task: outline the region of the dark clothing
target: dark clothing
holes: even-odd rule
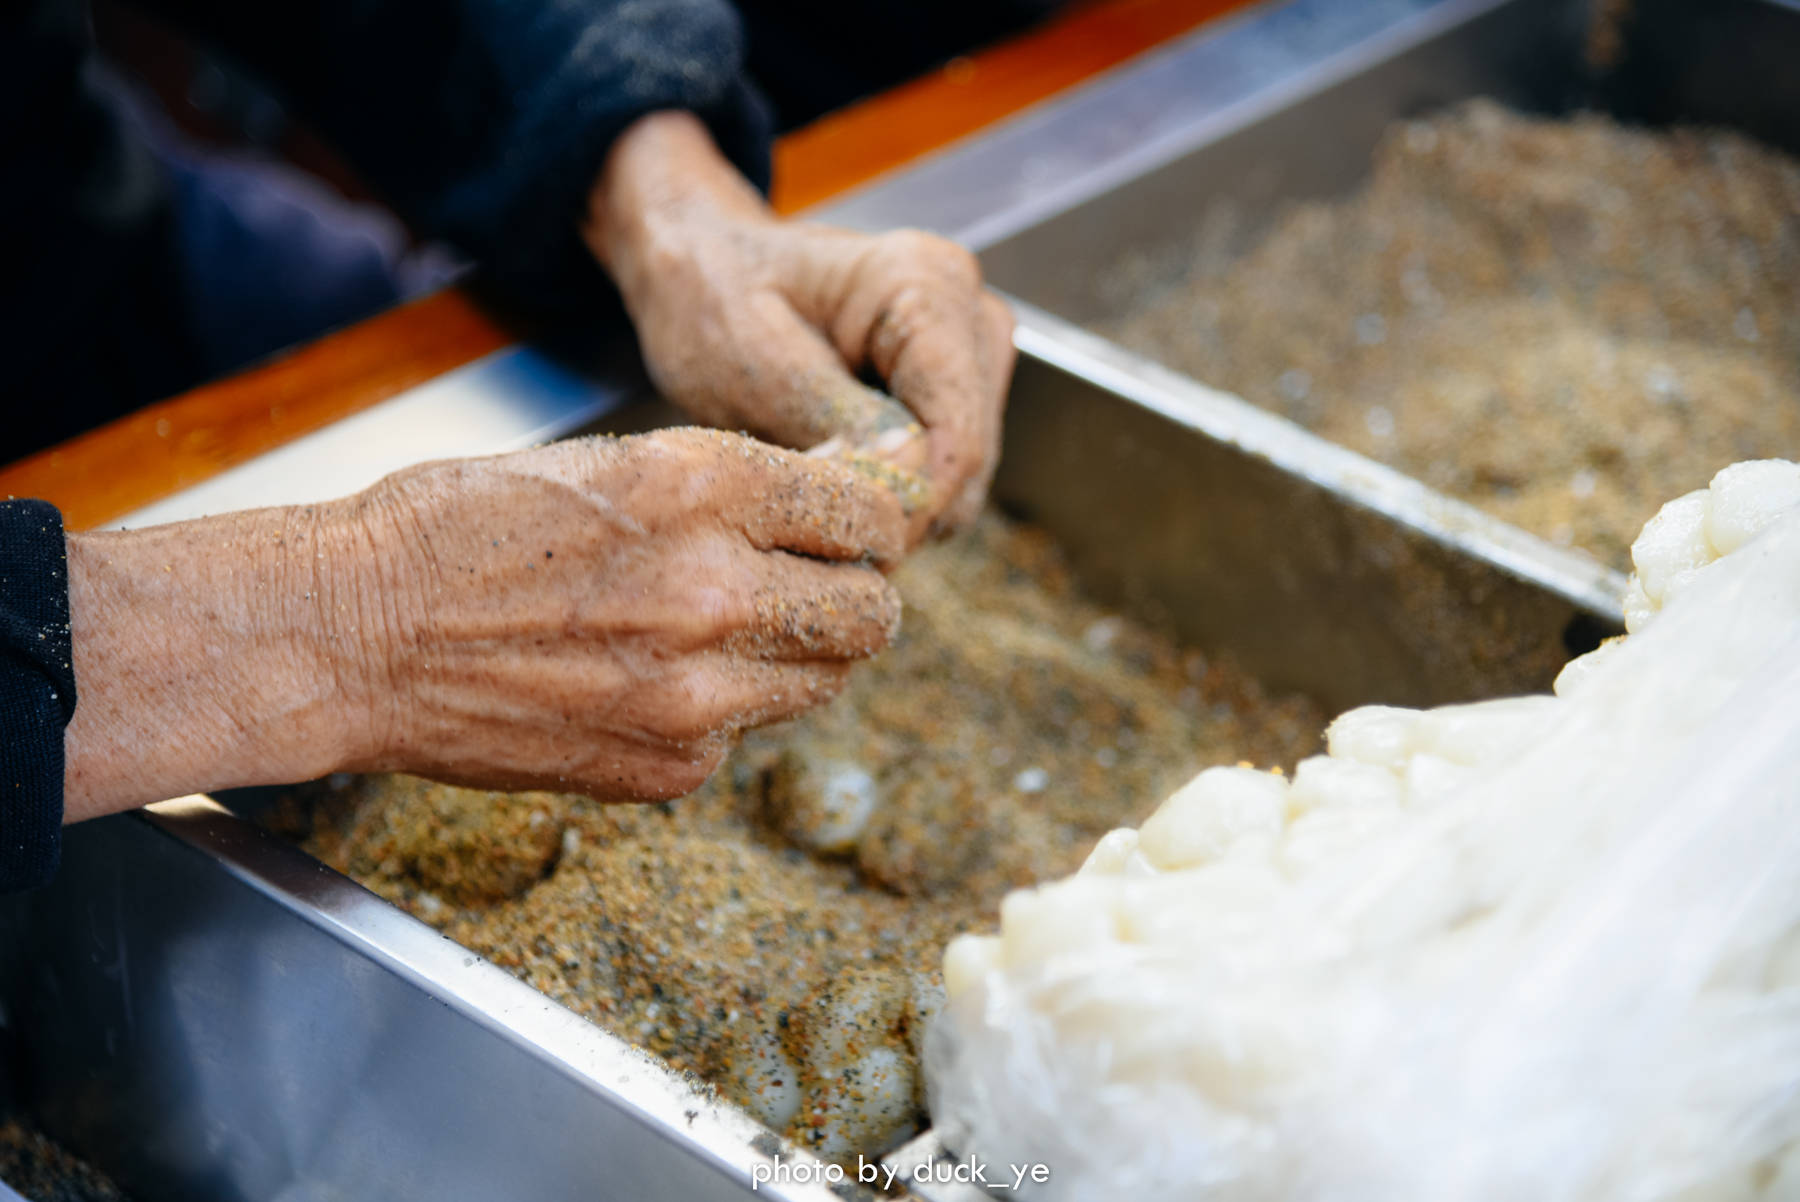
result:
[[[54,507],[38,500],[0,501],[0,893],[46,884],[58,864],[63,803],[63,731],[74,711],[76,696],[71,651],[65,541],[60,515]]]
[[[661,108],[688,108],[707,122],[725,153],[755,181],[767,184],[767,112],[743,76],[744,42],[738,16],[724,0],[534,0],[141,0],[170,24],[247,64],[348,159],[364,181],[426,238],[445,241],[481,264],[496,288],[541,305],[574,304],[605,293],[600,274],[577,243],[576,222],[610,141],[637,116]],[[0,457],[6,461],[194,383],[200,356],[183,297],[170,297],[170,282],[181,280],[171,183],[104,87],[81,0],[17,0],[0,7],[0,151],[8,179],[0,209],[14,254],[0,280],[0,326],[18,417]]]
[[[601,275],[577,241],[577,221],[611,141],[636,117],[663,108],[689,109],[706,121],[724,152],[753,180],[766,187],[769,131],[765,107],[743,78],[743,39],[737,15],[720,0],[144,0],[171,24],[248,64],[348,158],[360,175],[424,237],[445,241],[482,265],[492,287],[542,306],[574,305],[606,293]],[[196,209],[176,205],[187,179],[175,164],[160,162],[98,65],[82,0],[15,0],[0,7],[0,161],[7,171],[0,212],[10,251],[0,282],[0,346],[10,370],[5,462],[195,383],[210,347],[260,335],[206,325],[196,292],[225,290],[220,281],[184,278],[183,246]],[[57,865],[62,808],[63,730],[75,707],[64,539],[59,514],[41,501],[0,504],[0,891],[42,884]]]
[[[182,133],[153,104],[120,78],[114,95],[161,167],[171,192],[174,243],[182,275],[166,289],[180,313],[195,357],[193,382],[224,376],[276,353],[453,283],[469,265],[439,243],[414,246],[403,223],[382,205],[346,198],[316,176],[262,152],[205,146]]]
[[[955,56],[981,47],[1051,15],[1065,0],[735,0],[748,30],[750,73],[773,104],[779,129],[795,127],[867,95],[915,78]]]
[[[746,34],[725,0],[137,0],[141,6],[256,72],[286,106],[322,134],[421,238],[446,244],[481,266],[488,287],[523,308],[566,314],[605,305],[610,291],[575,233],[587,195],[613,138],[643,113],[684,108],[705,120],[724,153],[759,187],[767,187],[770,115],[745,76]],[[0,462],[10,461],[396,298],[391,238],[372,226],[319,220],[327,206],[231,164],[201,163],[127,95],[96,59],[85,0],[16,0],[0,5],[0,222],[11,252],[0,278],[0,339],[12,402]],[[39,502],[0,502],[0,892],[43,883],[58,862],[64,729],[74,709],[64,539],[57,511]],[[799,122],[1047,12],[1053,0],[746,0],[757,58],[777,85],[786,119]]]

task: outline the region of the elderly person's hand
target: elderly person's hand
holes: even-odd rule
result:
[[[900,603],[878,568],[902,552],[906,524],[894,494],[843,466],[717,431],[677,430],[624,439],[589,439],[493,458],[423,464],[338,503],[247,512],[131,532],[69,536],[70,609],[80,701],[65,734],[65,814],[69,821],[196,790],[307,779],[340,770],[402,769],[463,784],[566,789],[612,799],[672,798],[698,787],[739,729],[788,717],[836,693],[852,661],[877,652],[895,631]]]
[[[903,469],[922,470],[928,489],[912,518],[912,536],[971,520],[983,500],[998,454],[1002,409],[1013,362],[1010,313],[981,283],[979,268],[969,252],[941,238],[910,231],[871,236],[779,219],[716,150],[702,124],[687,114],[666,111],[640,119],[617,140],[591,198],[584,235],[597,260],[613,275],[634,321],[652,378],[667,397],[706,423],[754,433],[793,448],[869,447]],[[923,428],[924,440],[910,443],[902,432],[909,415],[856,377],[872,370]]]

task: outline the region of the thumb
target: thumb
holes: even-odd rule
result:
[[[909,411],[884,394],[859,382],[850,372],[837,350],[778,295],[763,293],[752,299],[741,316],[741,328],[734,332],[739,353],[732,357],[740,366],[728,384],[734,397],[730,408],[750,433],[787,447],[805,450],[835,439],[861,447],[900,425],[916,425]]]
[[[838,461],[893,489],[909,517],[933,508],[926,473],[931,450],[927,433],[912,410],[891,396],[857,380],[825,337],[780,297],[765,294],[742,311],[742,328],[736,335],[746,343],[736,362],[755,365],[738,371],[731,405],[725,410],[751,433],[768,441]],[[924,535],[924,524],[915,521],[909,545]]]
[[[809,456],[833,459],[886,487],[896,495],[907,518],[907,548],[915,547],[931,532],[934,514],[942,507],[935,504],[929,469],[932,450],[929,437],[908,409],[892,398],[876,392],[882,405],[875,427],[859,439],[837,435],[810,449]]]

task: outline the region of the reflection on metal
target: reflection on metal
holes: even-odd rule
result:
[[[981,243],[982,264],[997,285],[1072,322],[1107,318],[1112,301],[1095,286],[1100,273],[1128,253],[1149,258],[1180,252],[1202,215],[1225,217],[1244,247],[1293,200],[1341,194],[1365,177],[1377,140],[1394,120],[1482,94],[1528,109],[1552,109],[1579,96],[1581,87],[1570,0],[1454,0],[1289,75],[1241,100],[1194,112],[1167,149],[1182,151],[1151,163],[1104,163],[1066,185],[1072,203],[1034,214],[1027,223],[994,216],[985,225],[999,235]]]
[[[134,528],[257,506],[315,502],[356,492],[393,471],[423,461],[520,449],[571,433],[611,412],[642,387],[634,365],[606,375],[580,375],[531,348],[514,346],[493,353],[125,517],[115,526]]]
[[[12,1065],[42,1124],[105,1167],[139,1198],[225,1201],[612,1199],[698,1202],[751,1197],[746,1182],[775,1146],[752,1120],[300,852],[200,797],[70,828],[64,868],[53,888],[0,902],[0,955]],[[837,1197],[821,1187],[764,1187],[753,1196],[826,1202]]]
[[[1333,709],[1365,703],[1430,704],[1544,688],[1565,659],[1564,631],[1585,615],[1616,613],[1615,579],[1601,571],[1269,414],[1107,345],[1029,307],[1021,307],[1018,338],[1022,351],[994,495],[1000,504],[1054,533],[1087,591],[1204,647],[1223,649],[1270,687],[1305,691]]]
[[[1481,13],[1508,6],[1508,0],[1302,0],[1258,5],[1242,15],[1203,27],[1167,46],[822,207],[812,214],[821,220],[872,231],[907,225],[942,233],[982,252],[996,242],[1146,175],[1229,132],[1425,42]],[[1063,250],[1083,252],[1088,248],[1072,243]]]
[[[1017,300],[1017,342],[1024,358],[1075,374],[1108,393],[1129,399],[1220,444],[1228,445],[1327,491],[1346,503],[1379,513],[1452,549],[1485,562],[1567,600],[1591,614],[1619,620],[1625,579],[1587,556],[1554,545],[1463,502],[1444,496],[1409,476],[1321,438],[1283,418],[1200,383]],[[1270,537],[1284,537],[1284,531],[1269,530]]]

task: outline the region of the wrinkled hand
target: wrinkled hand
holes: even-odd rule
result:
[[[895,496],[845,467],[712,430],[676,430],[620,440],[589,439],[490,458],[422,464],[339,502],[238,512],[142,530],[69,535],[70,622],[81,699],[65,734],[65,816],[72,821],[198,790],[290,782],[346,770],[398,770],[487,787],[557,787],[615,800],[678,797],[706,779],[737,730],[790,716],[837,693],[853,661],[885,646],[899,621],[899,602],[879,569],[901,552],[906,525]]]
[[[368,767],[400,769],[461,783],[564,788],[610,798],[670,798],[689,792],[710,776],[737,731],[794,715],[837,694],[851,662],[881,650],[898,626],[900,602],[876,566],[901,552],[904,520],[893,495],[840,466],[715,431],[675,430],[620,440],[582,440],[513,455],[430,464],[390,477],[357,499],[356,518],[371,551],[356,562],[375,568],[353,584],[359,627],[375,632],[366,694],[373,704]]]
[[[664,395],[707,424],[748,431],[786,446],[858,457],[868,454],[924,481],[912,507],[911,538],[971,520],[982,503],[998,457],[1002,410],[1014,359],[1011,315],[997,297],[984,290],[974,256],[946,240],[912,230],[875,236],[779,220],[717,151],[700,123],[684,113],[657,113],[640,120],[617,141],[592,196],[584,238],[621,289],[653,379]],[[856,375],[873,371],[903,406],[859,382]]]

